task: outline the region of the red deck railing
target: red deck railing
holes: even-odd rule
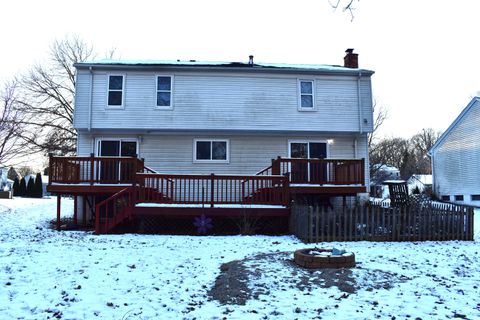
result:
[[[108,184],[126,184],[135,183],[136,179],[136,172],[153,171],[145,167],[143,160],[132,157],[96,157],[92,156],[88,157],[56,157],[50,156],[49,171],[49,186],[53,183],[78,184],[83,183],[93,184],[97,183]]]
[[[288,178],[283,176],[255,176],[217,175],[213,174],[207,175],[187,175],[165,174],[141,174],[137,174],[140,189],[139,202],[157,202],[187,204],[202,204],[213,207],[217,204],[255,204],[288,205],[289,201],[288,182]]]
[[[315,184],[324,185],[328,184],[335,185],[364,185],[365,181],[365,159],[311,159],[283,158],[279,158],[272,160],[272,165],[257,174],[262,174],[287,175],[291,184]]]
[[[136,204],[144,202],[180,204],[199,204],[213,208],[219,205],[239,204],[248,205],[281,205],[287,207],[290,203],[291,184],[328,185],[364,185],[365,173],[365,159],[354,160],[348,159],[307,159],[279,158],[272,160],[272,164],[255,175],[158,174],[144,165],[143,160],[130,157],[50,157],[50,176],[49,183],[65,184],[65,188],[70,188],[69,184],[110,185],[128,184],[132,185],[113,195],[95,206],[95,219],[97,233],[109,232],[120,223],[131,217]]]

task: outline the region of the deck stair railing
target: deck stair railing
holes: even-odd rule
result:
[[[127,220],[132,219],[133,215],[133,209],[136,203],[137,191],[135,187],[127,187],[96,205],[95,212],[95,234],[108,233],[116,227]]]

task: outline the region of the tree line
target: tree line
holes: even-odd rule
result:
[[[371,144],[369,149],[370,167],[370,176],[374,176],[379,169],[384,165],[392,166],[398,168],[402,179],[407,179],[413,174],[431,174],[431,161],[428,152],[440,136],[440,132],[434,131],[432,128],[422,129],[422,130],[410,138],[391,137],[379,139]]]
[[[13,189],[13,196],[31,197],[42,198],[43,196],[43,188],[42,177],[40,173],[37,173],[36,177],[30,176],[27,184],[25,177],[22,177],[19,181],[18,177],[15,178],[12,189]]]

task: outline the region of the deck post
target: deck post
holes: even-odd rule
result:
[[[283,186],[283,195],[284,199],[283,200],[283,204],[286,206],[290,206],[291,197],[290,190],[290,183],[289,178],[287,174],[284,175]]]
[[[83,199],[82,213],[83,219],[83,226],[86,227],[87,223],[87,213],[86,215],[87,206],[86,195],[85,195],[82,197]]]
[[[280,175],[281,173],[281,158],[279,155],[276,159],[272,159],[272,175]]]
[[[90,185],[93,185],[94,179],[94,153],[90,153]]]
[[[137,155],[136,154],[134,159],[133,157],[133,169],[132,176],[133,174],[132,181],[132,187],[135,187],[136,183],[136,179],[138,170],[139,169],[137,165],[138,161]],[[143,162],[142,165],[143,167]],[[143,172],[143,169],[142,170]]]
[[[48,153],[49,159],[49,166],[48,171],[49,169],[48,173],[49,177],[52,177],[53,175],[53,169],[52,171],[53,165],[52,167],[53,161],[53,153],[51,152]],[[50,186],[52,182],[52,179],[49,179],[48,184]]]
[[[365,158],[362,158],[361,161],[361,166],[360,175],[361,179],[360,184],[363,185],[365,184]]]
[[[210,189],[210,207],[214,208],[214,173],[211,173],[211,177],[210,182],[211,180],[210,184],[211,182]]]
[[[74,195],[74,207],[73,222],[76,227],[78,221],[77,218],[77,210],[78,212],[77,206],[78,200],[77,202],[78,196],[76,195]]]
[[[56,227],[57,231],[60,231],[60,227],[61,205],[61,195],[59,194],[57,194],[57,214]]]

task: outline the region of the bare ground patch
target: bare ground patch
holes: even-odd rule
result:
[[[393,273],[380,270],[371,270],[358,265],[354,268],[326,269],[311,270],[301,268],[294,263],[292,252],[260,253],[241,260],[235,260],[221,265],[220,272],[216,279],[213,287],[209,290],[208,294],[213,300],[217,300],[221,305],[245,305],[249,299],[258,299],[262,295],[270,295],[272,291],[296,289],[303,292],[324,288],[336,287],[343,293],[345,298],[359,290],[365,290],[369,291],[381,289],[391,289],[396,283],[407,282],[410,278]]]

